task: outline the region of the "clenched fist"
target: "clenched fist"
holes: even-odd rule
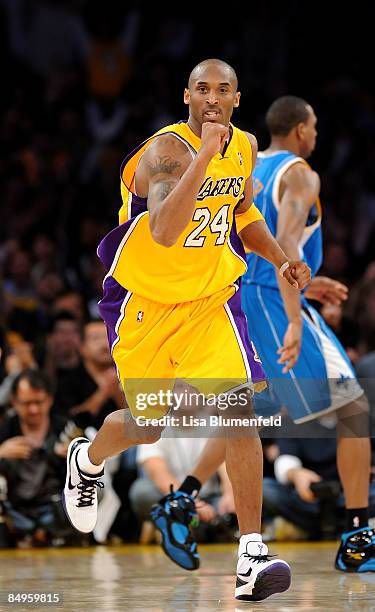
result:
[[[201,144],[200,155],[207,155],[211,159],[219,152],[220,152],[224,144],[225,140],[229,138],[229,128],[221,124],[208,122],[202,124]]]
[[[309,267],[306,263],[299,261],[289,261],[289,267],[284,271],[283,276],[288,282],[291,285],[297,289],[302,290],[310,283],[311,279],[311,271]]]

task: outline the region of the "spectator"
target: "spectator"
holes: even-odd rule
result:
[[[16,414],[7,416],[0,427],[0,471],[6,477],[8,496],[4,504],[7,522],[10,526],[10,530],[16,542],[20,541],[24,538],[35,543],[56,543],[56,539],[69,537],[73,532],[62,512],[60,495],[65,479],[65,459],[67,445],[66,432],[70,432],[69,439],[79,434],[76,428],[57,415],[49,415],[53,399],[51,388],[48,380],[43,373],[37,370],[23,370],[14,381],[12,389],[12,403]]]
[[[55,315],[52,325],[51,331],[47,339],[46,355],[45,360],[45,369],[50,379],[55,382],[56,390],[55,397],[59,398],[63,398],[65,388],[70,385],[70,379],[75,377],[80,370],[82,361],[80,352],[82,339],[80,326],[76,318],[68,311],[62,311]],[[62,409],[63,402],[59,404]]]
[[[57,244],[46,235],[40,233],[35,236],[32,247],[32,252],[34,263],[32,273],[34,280],[36,280],[43,276],[47,272],[53,272],[59,269],[58,263],[58,251]]]
[[[82,363],[65,382],[64,387],[60,386],[60,390],[56,398],[56,404],[61,411],[72,416],[77,424],[84,428],[92,426],[98,429],[107,415],[115,410],[124,407],[124,398],[108,348],[106,328],[102,321],[93,321],[86,324],[84,328],[83,337],[81,348]]]
[[[25,369],[34,369],[38,367],[34,356],[32,344],[24,341],[18,334],[10,333],[7,339],[7,349],[4,357],[5,375],[0,386],[0,407],[7,407],[10,401],[12,384],[21,371]]]
[[[40,325],[44,331],[48,328],[48,324],[50,320],[54,302],[57,297],[64,289],[65,281],[58,271],[45,271],[35,282],[35,286],[38,298],[39,306],[39,317]]]
[[[24,251],[18,251],[14,253],[12,260],[9,263],[9,270],[4,285],[4,297],[13,308],[17,308],[28,311],[36,309],[37,303],[36,294],[31,282],[31,260],[29,254]]]
[[[5,278],[3,287],[5,304],[5,308],[7,312],[8,324],[11,329],[17,332],[28,341],[33,341],[36,335],[40,330],[38,322],[39,318],[38,308],[39,304],[37,295],[31,279],[31,259],[29,254],[24,251],[18,251],[14,253],[11,261],[9,261],[8,268],[5,272]]]
[[[68,312],[77,320],[80,325],[84,324],[86,317],[86,310],[84,300],[82,295],[80,292],[70,289],[60,292],[60,294],[54,301],[52,312],[55,314],[63,311]]]

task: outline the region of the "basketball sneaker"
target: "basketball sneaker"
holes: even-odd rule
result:
[[[72,440],[68,448],[67,457],[67,472],[65,485],[62,497],[63,505],[66,514],[70,522],[74,528],[83,533],[88,533],[92,532],[95,526],[97,518],[97,487],[103,488],[104,484],[98,479],[104,475],[104,469],[97,475],[93,475],[85,473],[80,469],[77,458],[79,451],[83,444],[91,443],[88,439],[83,437],[79,437]]]
[[[375,572],[375,533],[373,529],[366,527],[343,533],[341,537],[341,543],[336,558],[335,565],[336,569],[346,572]]]
[[[197,549],[197,545],[191,532],[191,527],[197,526],[198,522],[198,518],[193,497],[182,491],[173,491],[173,486],[171,486],[171,492],[159,501],[159,503],[153,505],[150,512],[151,518],[156,528],[160,531],[162,538],[162,547],[167,556],[174,562],[181,567],[188,570],[194,570],[198,568],[200,563],[200,558]]]
[[[291,581],[291,574],[289,565],[284,560],[272,558],[268,553],[268,547],[261,540],[257,541],[248,541],[244,551],[239,557],[237,567],[237,575],[235,593],[235,599],[243,601],[261,601],[273,594],[284,592],[289,588]]]

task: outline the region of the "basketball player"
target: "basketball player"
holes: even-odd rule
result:
[[[337,569],[346,572],[375,572],[375,535],[368,525],[368,502],[370,467],[370,445],[368,429],[368,404],[344,350],[336,337],[315,309],[307,302],[306,297],[326,303],[338,303],[346,298],[347,290],[342,284],[325,277],[314,277],[303,296],[285,283],[279,282],[272,266],[254,254],[248,254],[248,269],[243,278],[242,306],[248,317],[251,336],[272,385],[272,408],[285,406],[295,423],[302,423],[335,411],[337,418],[337,463],[346,501],[346,531],[342,535],[335,563]],[[266,120],[271,136],[271,142],[268,149],[258,154],[258,160],[253,175],[255,202],[264,216],[269,228],[290,258],[298,258],[301,254],[315,275],[322,262],[321,209],[319,200],[320,182],[318,176],[305,161],[314,150],[317,133],[315,112],[307,102],[293,95],[276,99],[267,112]],[[194,472],[185,481],[197,491],[204,480],[214,472],[224,459],[224,441],[218,439],[209,441]],[[299,466],[291,462],[289,473],[293,484],[293,469]]]
[[[161,429],[155,426],[145,439],[138,417],[162,418],[170,409],[164,398],[176,379],[201,379],[200,390],[206,393],[246,388],[265,379],[260,362],[255,357],[240,304],[239,279],[247,269],[242,243],[270,261],[287,282],[302,290],[310,280],[309,268],[305,263],[288,259],[270,233],[262,216],[252,203],[252,169],[256,156],[256,139],[230,124],[231,114],[240,101],[235,71],[221,60],[206,60],[193,69],[183,100],[189,107],[189,120],[162,129],[141,145],[124,160],[121,173],[123,205],[120,211],[120,225],[109,233],[99,245],[98,253],[108,271],[103,284],[105,293],[99,307],[107,325],[111,351],[133,420],[124,409],[109,415],[92,443],[83,437],[73,440],[68,451],[64,505],[71,523],[82,532],[93,531],[97,514],[97,492],[106,459],[138,443],[156,441]],[[232,483],[241,532],[236,593],[238,599],[260,600],[287,589],[290,583],[290,568],[283,560],[270,559],[260,536],[262,471],[262,452],[259,438],[255,430],[252,437],[228,436],[225,450],[228,473]],[[172,519],[163,545],[167,553],[189,569],[197,568],[198,560],[195,545]],[[169,521],[170,508],[189,515],[193,506],[192,497],[181,491],[170,495],[164,505],[164,521]],[[140,410],[138,389],[148,398],[145,411]],[[247,418],[251,410],[250,400],[245,410]]]

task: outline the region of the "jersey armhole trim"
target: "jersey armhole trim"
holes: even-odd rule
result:
[[[279,210],[280,206],[279,193],[281,179],[288,169],[293,165],[297,163],[305,163],[302,157],[296,157],[283,164],[282,166],[276,173],[272,190],[272,201],[276,209]]]

